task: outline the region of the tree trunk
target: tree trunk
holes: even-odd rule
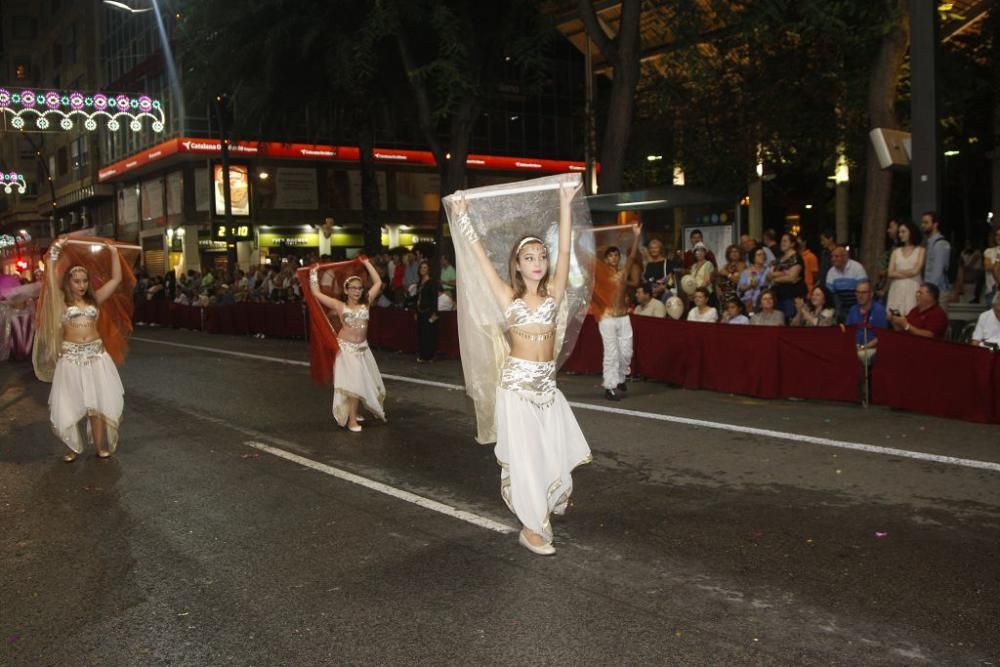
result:
[[[635,105],[635,95],[640,75],[640,41],[639,20],[642,12],[641,0],[623,0],[618,35],[610,42],[600,28],[592,3],[588,0],[580,0],[580,10],[591,37],[599,47],[606,59],[614,66],[612,88],[607,120],[600,152],[599,194],[607,194],[621,191],[624,184],[625,161]]]
[[[871,128],[898,128],[898,122],[895,112],[898,78],[909,44],[910,31],[909,0],[888,0],[890,14],[897,16],[896,25],[884,36],[870,76],[868,94],[868,113]],[[881,170],[873,146],[869,140],[866,153],[866,184],[861,245],[862,249],[861,260],[871,277],[877,274],[880,258],[885,249],[885,231],[889,214],[889,206],[892,188],[892,172]]]
[[[358,141],[360,156],[361,178],[362,219],[363,239],[365,253],[372,255],[377,254],[381,249],[381,226],[378,219],[379,207],[379,198],[376,163],[373,155],[374,141],[374,126],[369,122],[362,122],[358,135]]]
[[[451,120],[448,144],[450,157],[437,156],[440,178],[440,194],[442,198],[453,193],[459,189],[464,188],[467,168],[467,160],[473,127],[479,108],[478,104],[471,98],[466,98],[459,106]],[[435,230],[435,245],[439,253],[443,252],[444,227],[446,219],[444,207],[440,205],[437,226]],[[440,262],[434,262],[432,270],[435,280],[440,278]]]
[[[623,189],[626,153],[632,124],[635,104],[635,92],[638,81],[638,52],[636,48],[633,71],[629,72],[627,67],[616,68],[609,106],[609,111],[600,156],[599,193],[604,194],[619,192]],[[629,56],[623,55],[623,59]]]
[[[1000,16],[994,8],[987,19],[987,29],[993,37],[991,59],[993,85],[993,139],[992,150],[990,154],[992,174],[991,183],[991,211],[993,215],[992,225],[987,247],[992,247],[994,240],[992,231],[1000,227],[1000,182],[1000,35]]]

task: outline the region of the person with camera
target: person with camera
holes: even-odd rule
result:
[[[935,284],[928,282],[922,282],[916,293],[917,304],[905,317],[897,310],[891,310],[890,323],[895,330],[921,337],[943,339],[947,331],[948,325],[948,317],[943,308],[939,305],[940,291]]]
[[[991,348],[995,351],[1000,351],[1000,290],[994,294],[992,301],[992,307],[981,314],[978,319],[976,326],[971,339],[972,344]]]

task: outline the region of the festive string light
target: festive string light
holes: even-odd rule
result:
[[[88,95],[75,90],[67,93],[54,91],[38,92],[28,89],[13,93],[5,88],[0,88],[0,112],[12,116],[11,125],[16,129],[26,128],[28,118],[34,117],[35,126],[42,130],[48,129],[55,119],[62,130],[71,130],[75,125],[75,121],[82,119],[84,128],[91,132],[97,129],[99,119],[106,118],[106,127],[114,132],[122,127],[123,120],[132,131],[137,132],[142,129],[144,119],[151,119],[151,127],[154,132],[162,132],[165,126],[165,119],[161,103],[145,95],[134,97],[124,94],[116,95],[99,93]]]
[[[0,249],[15,246],[15,247],[20,243],[22,244],[31,241],[31,235],[24,230],[22,230],[16,235],[10,235],[8,234],[0,235]]]
[[[24,194],[26,190],[26,183],[24,177],[16,172],[11,171],[6,173],[0,173],[0,186],[2,186],[6,194],[11,194],[15,188],[19,194]]]

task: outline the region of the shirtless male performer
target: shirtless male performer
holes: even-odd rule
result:
[[[626,381],[629,374],[633,351],[633,333],[627,309],[626,296],[630,267],[635,263],[641,229],[636,225],[635,235],[629,255],[622,267],[621,252],[617,247],[612,246],[605,249],[603,262],[598,262],[595,268],[595,296],[601,296],[594,304],[604,308],[594,313],[599,320],[599,329],[603,344],[603,386],[607,400],[620,401],[620,393],[627,391]]]

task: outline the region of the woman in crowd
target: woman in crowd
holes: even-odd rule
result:
[[[748,312],[752,313],[757,307],[760,293],[769,286],[767,274],[767,255],[762,247],[756,246],[750,252],[751,263],[741,274],[737,288],[738,295]]]
[[[51,380],[52,386],[49,398],[52,429],[70,450],[63,455],[63,461],[73,462],[84,450],[78,423],[86,416],[89,440],[93,443],[99,458],[109,458],[117,450],[124,391],[115,363],[124,360],[126,335],[131,331],[132,293],[135,281],[130,269],[124,264],[114,243],[103,239],[92,239],[85,241],[61,239],[50,247],[34,358],[36,373],[42,380]]]
[[[836,325],[836,311],[832,304],[832,299],[824,286],[815,286],[809,295],[809,301],[798,297],[795,301],[796,313],[789,326],[820,327]]]
[[[707,258],[707,247],[701,242],[695,244],[692,252],[694,260],[689,270],[689,274],[694,278],[696,287],[702,287],[706,289],[711,296],[712,290],[712,277],[715,271],[715,267]]]
[[[694,305],[688,313],[687,317],[687,321],[713,323],[718,321],[719,317],[717,309],[709,305],[708,301],[710,296],[708,289],[704,287],[697,287],[693,295],[693,301]]]
[[[890,281],[886,305],[888,311],[896,311],[905,316],[916,306],[916,294],[922,280],[925,257],[925,250],[920,244],[920,234],[916,226],[908,220],[900,223],[898,227],[898,246],[893,251],[890,258],[887,276]]]
[[[417,330],[417,363],[432,361],[435,355],[438,335],[438,287],[437,282],[433,280],[430,270],[430,263],[426,260],[422,260],[418,267],[417,303],[416,308]]]
[[[886,232],[886,248],[880,256],[874,289],[876,294],[880,300],[884,300],[887,296],[889,285],[888,271],[893,251],[898,247],[899,243],[898,237],[899,223],[897,220],[893,219],[887,223]],[[821,284],[825,282],[825,276],[822,276]]]
[[[969,303],[978,303],[983,284],[984,270],[984,262],[982,250],[974,246],[972,239],[967,238],[964,242],[963,249],[959,255],[960,267],[958,274],[958,284],[954,288],[961,301]]]
[[[739,298],[733,297],[726,302],[724,312],[720,321],[724,324],[742,325],[746,325],[750,324],[750,319],[743,313],[743,306]]]
[[[567,293],[571,250],[571,203],[582,182],[559,184],[560,207],[556,269],[550,273],[549,250],[540,236],[524,236],[510,250],[508,262],[509,283],[503,280],[493,265],[468,214],[468,203],[459,193],[455,202],[455,235],[462,234],[475,265],[460,265],[464,271],[479,269],[481,276],[463,275],[463,284],[478,280],[486,281],[504,314],[509,330],[510,355],[502,363],[499,386],[495,390],[496,456],[501,466],[501,495],[523,525],[519,538],[520,544],[537,555],[554,554],[550,513],[562,514],[566,509],[572,489],[572,469],[591,460],[589,446],[556,382],[557,318]],[[459,317],[470,317],[468,309],[460,306]]]
[[[770,289],[766,289],[761,292],[759,299],[760,310],[751,316],[750,324],[760,326],[785,326],[785,321],[784,313],[776,308],[776,297],[774,292]]]
[[[776,307],[784,314],[785,322],[795,315],[795,299],[806,297],[807,290],[803,275],[804,264],[797,250],[797,237],[793,234],[787,232],[781,236],[780,245],[780,255],[771,269],[769,275],[775,297],[777,301]]]
[[[984,261],[985,283],[985,293],[987,296],[987,302],[992,302],[991,296],[1000,284],[1000,225],[992,233],[991,238],[994,244],[985,250],[983,254]]]
[[[363,419],[359,415],[359,404],[380,419],[385,420],[384,409],[385,388],[377,364],[367,344],[367,331],[369,320],[368,304],[376,300],[382,290],[382,283],[378,273],[367,258],[362,256],[361,260],[372,282],[372,286],[365,293],[362,277],[354,275],[344,280],[343,289],[346,297],[343,301],[321,292],[317,265],[309,270],[309,286],[311,295],[318,303],[336,313],[343,325],[337,335],[337,347],[333,374],[334,388],[333,413],[338,425],[347,427],[351,432],[361,432]]]
[[[738,296],[738,288],[742,274],[747,268],[741,249],[736,245],[730,245],[726,250],[725,256],[726,264],[716,275],[716,294],[720,304],[725,304],[731,299]]]

